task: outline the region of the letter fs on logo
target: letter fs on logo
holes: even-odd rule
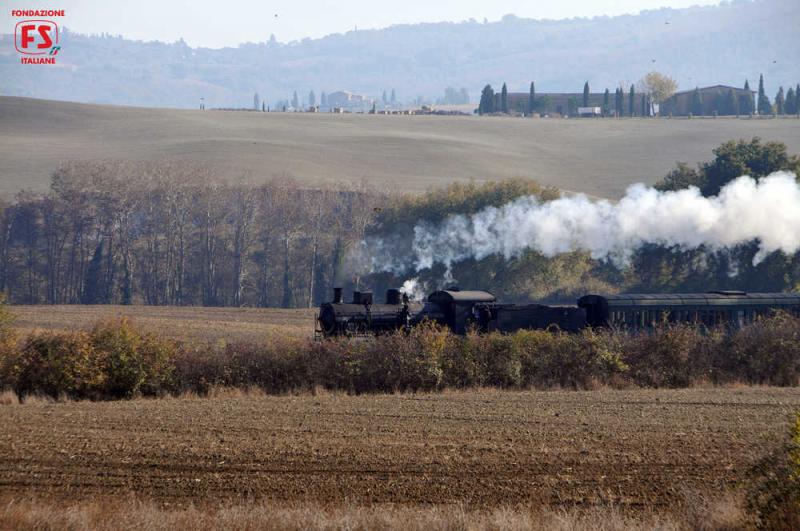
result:
[[[17,51],[22,54],[31,55],[57,55],[60,49],[58,25],[54,22],[49,20],[25,20],[17,23],[15,29],[15,46]]]

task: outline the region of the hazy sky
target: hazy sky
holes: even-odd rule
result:
[[[20,1],[4,1],[0,18],[0,33],[12,33],[15,21],[9,16],[12,8],[54,8],[67,10],[61,25],[82,33],[108,33],[134,39],[172,41],[184,38],[189,45],[213,47],[234,46],[243,42],[264,42],[273,34],[282,42],[358,29],[378,28],[401,23],[460,21],[470,19],[495,21],[509,13],[528,18],[549,18],[553,19],[630,13],[663,7],[717,4],[719,0],[567,0],[553,1],[511,0],[491,2],[472,0],[399,0],[392,2],[369,0],[302,0],[296,1],[246,0],[76,0]]]

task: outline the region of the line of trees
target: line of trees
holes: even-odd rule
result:
[[[184,163],[134,163],[112,161],[66,164],[54,173],[50,190],[45,193],[21,192],[13,203],[0,203],[0,293],[6,293],[12,303],[95,304],[207,305],[304,307],[319,303],[342,274],[342,264],[348,247],[362,238],[374,208],[385,196],[363,186],[344,185],[303,188],[289,178],[280,176],[264,184],[217,184],[207,170]]]
[[[785,91],[781,86],[772,102],[765,92],[763,75],[760,75],[757,97],[753,98],[748,79],[743,86],[745,94],[732,88],[720,88],[715,91],[702,90],[698,87],[689,95],[688,110],[681,110],[697,116],[710,115],[732,116],[757,114],[764,115],[791,115],[800,114],[800,84]],[[638,82],[627,87],[621,86],[616,88],[612,104],[609,88],[602,95],[601,115],[618,117],[656,115],[658,106],[670,100],[677,90],[677,82],[670,77],[655,71],[649,73]],[[579,106],[588,107],[600,106],[598,95],[591,95],[589,81],[585,81],[582,92],[570,97],[560,109],[552,109],[551,99],[548,95],[536,96],[534,81],[531,85],[527,101],[521,101],[518,94],[511,103],[505,82],[500,93],[496,93],[489,83],[484,87],[478,108],[478,114],[518,114],[532,116],[536,113],[544,114],[555,111],[572,116],[577,115]],[[672,104],[661,113],[672,114]]]

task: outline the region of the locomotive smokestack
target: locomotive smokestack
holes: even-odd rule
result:
[[[342,288],[340,287],[334,287],[334,291],[333,302],[335,304],[341,304],[343,299],[342,292]]]

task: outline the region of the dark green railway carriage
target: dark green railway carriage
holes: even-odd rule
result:
[[[739,328],[759,317],[770,315],[777,311],[784,311],[800,317],[800,293],[747,293],[739,291],[714,291],[702,294],[630,294],[608,295],[588,295],[578,299],[578,306],[586,310],[588,326],[605,327],[636,330],[650,328],[660,323],[669,322],[697,323],[712,326],[726,325]]]

